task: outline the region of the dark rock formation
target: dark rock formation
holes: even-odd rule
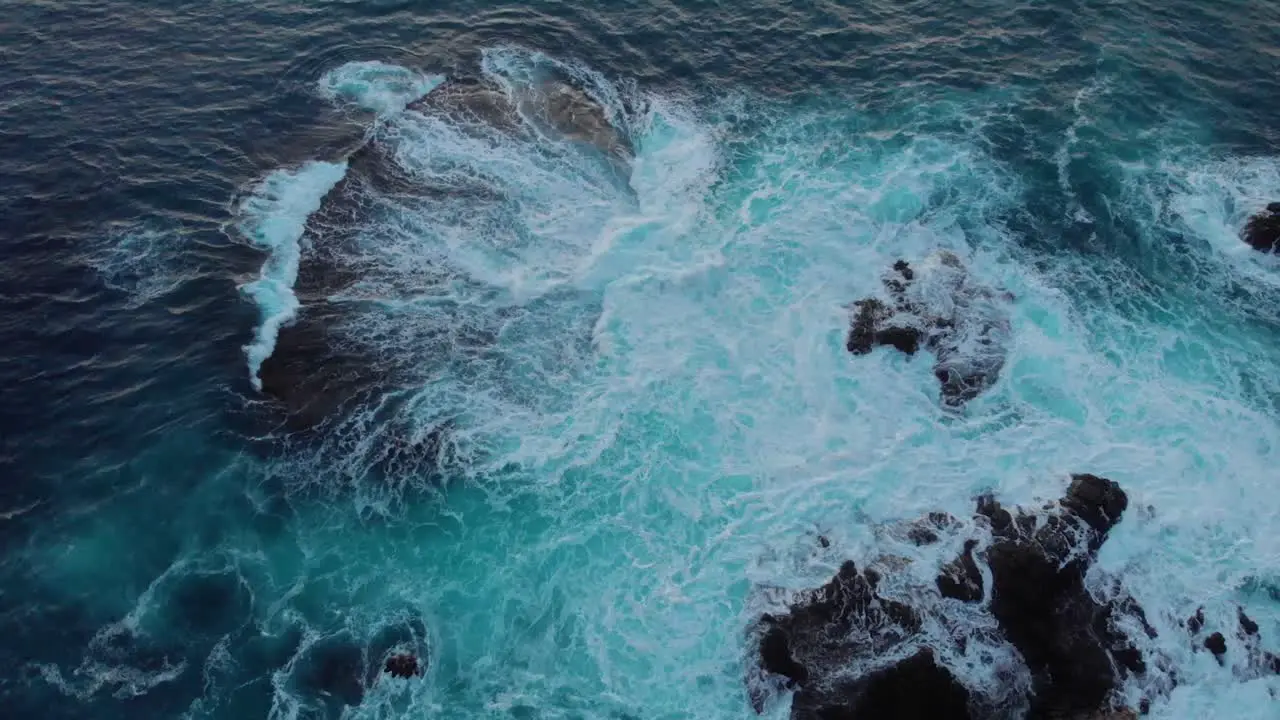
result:
[[[507,133],[514,133],[520,131],[520,120],[511,101],[501,88],[484,78],[462,76],[447,80],[422,98],[409,105],[407,109],[428,115],[444,118],[457,125],[492,129]]]
[[[940,381],[943,404],[956,409],[994,384],[1003,365],[1008,324],[1007,311],[999,305],[1012,297],[974,284],[956,256],[943,250],[924,275],[902,260],[897,261],[883,281],[890,302],[874,297],[856,301],[846,346],[855,355],[867,354],[879,346],[890,346],[910,356],[922,348],[935,354],[934,374]]]
[[[1238,608],[1238,619],[1241,631],[1245,636],[1257,635],[1259,631],[1259,625],[1254,621],[1245,613],[1243,608]]]
[[[859,718],[917,718],[921,720],[967,720],[971,717],[969,707],[969,691],[954,678],[950,672],[936,663],[932,652],[925,648],[891,666],[839,684],[830,693],[834,701],[825,701],[817,693],[799,694],[792,706],[792,718],[808,720],[839,720]]]
[[[512,96],[488,78],[463,76],[449,80],[409,106],[410,110],[446,119],[458,125],[487,131],[496,130],[512,136],[520,136],[526,132],[525,122],[545,134],[593,146],[610,159],[628,163],[635,156],[629,138],[611,122],[605,109],[584,90],[560,78],[544,77],[540,82],[517,86]]]
[[[400,653],[387,658],[384,667],[384,671],[394,677],[407,679],[416,676],[422,676],[423,670],[418,661],[417,657],[409,653]]]
[[[1196,613],[1186,621],[1186,626],[1193,636],[1194,635],[1198,634],[1202,628],[1205,620],[1203,611],[1203,607],[1197,609]]]
[[[878,330],[882,323],[892,316],[891,311],[877,298],[868,298],[854,303],[855,311],[846,345],[848,351],[854,354],[867,354],[880,344],[877,337]]]
[[[1141,671],[1141,656],[1114,626],[1114,619],[1140,611],[1130,599],[1101,604],[1084,588],[1084,577],[1094,556],[1128,505],[1126,496],[1114,482],[1091,475],[1075,475],[1063,499],[1040,512],[1009,511],[989,496],[979,499],[977,519],[990,527],[991,543],[980,553],[978,540],[967,540],[959,557],[939,570],[937,588],[939,595],[969,603],[981,602],[985,596],[979,557],[989,566],[992,580],[989,609],[1004,638],[1024,660],[1031,679],[1031,693],[1022,706],[1000,705],[991,688],[964,687],[928,646],[940,640],[921,637],[927,616],[946,624],[946,604],[908,605],[878,593],[879,575],[846,562],[827,585],[794,598],[786,615],[764,615],[759,624],[759,681],[753,685],[753,704],[761,710],[770,689],[793,689],[792,718],[1062,718],[1115,717],[1111,695],[1123,673]],[[937,512],[908,532],[952,529],[957,521]],[[962,654],[967,639],[955,638]],[[915,533],[926,544],[937,540]]]
[[[991,498],[983,498],[978,511],[991,522],[993,542],[985,553],[993,579],[991,611],[1011,644],[1020,652],[1032,674],[1033,684],[1030,717],[1070,717],[1103,708],[1118,679],[1113,666],[1113,652],[1128,647],[1126,639],[1110,627],[1109,609],[1098,603],[1084,587],[1084,578],[1093,557],[1127,506],[1127,497],[1114,482],[1091,475],[1075,475],[1058,512],[1050,512],[1040,523],[1035,516],[1020,513],[1015,517]]]
[[[943,597],[971,603],[981,601],[984,595],[983,578],[972,553],[978,542],[969,539],[965,544],[963,553],[958,559],[944,566],[935,581],[939,591]]]
[[[1266,209],[1251,217],[1247,222],[1241,233],[1242,239],[1257,251],[1268,253],[1274,253],[1280,245],[1280,202],[1274,202],[1268,205]]]
[[[340,417],[344,411],[376,392],[383,378],[370,358],[360,353],[345,350],[332,339],[328,331],[330,324],[339,321],[336,309],[319,304],[303,308],[294,324],[281,329],[274,351],[262,364],[259,370],[262,394],[274,404],[286,429],[291,432],[305,431],[319,427],[328,420]]]
[[[959,556],[937,569],[935,602],[929,600],[932,588],[895,588],[895,598],[885,594],[880,573],[845,562],[827,585],[793,596],[786,613],[764,614],[757,625],[758,654],[748,681],[753,706],[761,713],[771,693],[793,691],[791,717],[795,720],[881,720],[939,718],[998,720],[1133,720],[1136,711],[1116,706],[1115,692],[1124,679],[1136,677],[1147,691],[1137,706],[1145,715],[1154,699],[1178,686],[1178,678],[1162,655],[1148,658],[1120,626],[1137,627],[1151,640],[1158,636],[1142,609],[1116,578],[1098,600],[1083,584],[1091,563],[1128,506],[1126,494],[1113,482],[1092,474],[1074,475],[1062,499],[1037,509],[1004,508],[993,496],[979,497],[974,522],[989,529],[989,539],[966,538]],[[1183,624],[1192,637],[1194,650],[1210,652],[1224,669],[1244,681],[1280,672],[1280,656],[1262,649],[1259,624],[1237,607],[1231,663],[1227,663],[1228,640],[1223,630],[1200,635],[1215,620],[1200,608]],[[991,664],[990,650],[1006,642],[1025,667],[1026,676],[1002,670],[995,676],[1000,686],[966,686],[950,663],[967,656],[966,665]],[[933,513],[898,530],[896,539],[924,547],[975,529],[943,513]],[[957,614],[987,613],[998,632],[994,638],[971,622],[953,622]],[[888,572],[902,566],[875,561]],[[1149,662],[1165,674],[1149,676]],[[984,587],[983,564],[989,573],[990,587]]]
[[[933,512],[920,521],[911,524],[907,531],[907,538],[914,544],[920,546],[936,543],[939,539],[938,532],[946,530],[952,530],[958,527],[956,519],[945,513],[939,512]]]
[[[376,682],[379,669],[396,677],[406,678],[423,674],[428,664],[428,639],[426,626],[416,614],[409,612],[404,620],[383,626],[371,639],[368,646],[369,672],[366,676],[366,684],[371,685]]]
[[[779,616],[766,615],[761,619],[760,666],[762,670],[784,679],[784,688],[801,688],[804,703],[822,717],[822,707],[841,707],[847,700],[827,684],[824,679],[837,676],[845,663],[866,645],[885,650],[918,631],[920,620],[913,610],[905,605],[878,597],[875,590],[880,577],[872,571],[860,572],[853,562],[845,562],[832,580],[824,586],[804,594],[787,615]],[[753,703],[761,710],[768,691],[768,681],[753,689]]]
[[[1204,640],[1204,647],[1210,651],[1218,659],[1219,663],[1223,663],[1222,656],[1226,654],[1227,648],[1225,639],[1221,632],[1215,632]]]
[[[848,654],[855,653],[866,641],[885,649],[919,630],[920,619],[907,605],[879,597],[875,590],[880,578],[874,571],[860,572],[852,561],[847,561],[829,583],[804,595],[793,607],[791,613],[778,617],[767,615],[762,618],[761,660],[763,669],[801,686],[805,685],[813,672],[836,672]],[[843,651],[838,650],[840,645],[848,645]]]
[[[403,387],[414,372],[421,374],[423,365],[448,362],[451,354],[484,344],[486,331],[468,322],[444,323],[408,344],[417,354],[387,352],[350,342],[336,329],[368,305],[359,300],[361,285],[370,276],[366,233],[384,216],[403,217],[405,209],[422,209],[464,197],[469,206],[503,200],[492,180],[453,170],[433,175],[423,173],[397,157],[397,140],[386,126],[380,126],[345,153],[347,168],[343,178],[324,196],[318,209],[308,217],[300,243],[302,255],[293,289],[300,306],[296,319],[280,329],[274,349],[259,370],[262,393],[253,398],[269,400],[268,425],[271,431],[282,426],[290,434],[316,430],[344,418],[350,410]],[[629,177],[629,164],[635,153],[624,131],[612,124],[605,108],[579,87],[549,76],[515,90],[513,96],[486,77],[464,76],[448,80],[405,109],[449,123],[458,132],[478,137],[534,141],[539,134],[589,145],[607,157],[616,171]],[[451,283],[467,282],[445,269],[427,268],[413,277],[409,293],[418,296]],[[429,457],[433,451],[429,442],[411,451]],[[388,452],[393,454],[405,449],[404,443]]]

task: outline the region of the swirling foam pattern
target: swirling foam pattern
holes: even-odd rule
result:
[[[1228,628],[1243,605],[1273,653],[1280,649],[1280,498],[1270,474],[1280,462],[1280,268],[1235,241],[1245,217],[1280,195],[1274,59],[1280,16],[1266,4],[857,4],[623,3],[602,7],[465,3],[439,15],[359,3],[156,6],[90,0],[24,6],[0,34],[22,71],[5,75],[0,161],[7,232],[0,285],[4,402],[0,536],[4,538],[0,699],[20,717],[361,718],[745,718],[750,712],[743,680],[744,629],[778,587],[809,588],[829,579],[839,558],[934,552],[895,545],[884,526],[937,509],[967,515],[974,494],[989,489],[1011,504],[1059,497],[1067,472],[1098,472],[1123,484],[1132,503],[1089,578],[1099,593],[1122,577],[1160,634],[1143,642],[1155,684],[1177,673],[1178,689],[1152,705],[1151,717],[1273,718],[1276,678],[1242,679],[1191,647],[1178,623],[1203,605],[1208,623]],[[980,283],[1013,292],[1009,347],[999,381],[957,414],[941,409],[929,359],[882,350],[855,359],[843,348],[850,302],[874,292],[895,259],[920,262],[941,248],[957,254]],[[310,303],[323,304],[328,347],[390,385],[320,428],[312,442],[246,443],[264,399],[252,382]],[[635,149],[624,177],[592,146],[451,116],[416,100],[471,75],[521,98],[547,76],[579,86]],[[412,647],[428,661],[421,678],[376,678],[382,652]],[[362,156],[395,177],[337,194]],[[400,452],[443,427],[429,469]],[[961,668],[972,684],[997,682],[990,665]]]

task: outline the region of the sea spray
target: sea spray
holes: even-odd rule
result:
[[[341,180],[346,170],[346,162],[311,161],[295,170],[277,170],[266,176],[241,203],[239,229],[251,244],[269,253],[257,280],[243,285],[240,290],[260,308],[261,321],[253,342],[245,347],[251,381],[256,389],[262,389],[258,371],[263,361],[272,353],[280,328],[296,316],[299,304],[292,289],[297,277],[303,250],[300,243],[308,216],[319,208],[325,194]]]
[[[347,63],[327,73],[319,80],[318,87],[321,96],[335,103],[352,103],[365,110],[374,112],[381,116],[389,116],[404,110],[408,104],[423,97],[445,80],[443,76],[420,73],[404,67],[377,61],[359,61]]]

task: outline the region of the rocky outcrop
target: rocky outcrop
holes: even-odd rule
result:
[[[432,116],[441,117],[461,126],[479,126],[509,133],[519,131],[520,121],[513,104],[505,92],[494,83],[483,78],[463,76],[449,79],[420,99],[409,105],[407,109]]]
[[[921,269],[912,268],[905,260],[898,260],[883,281],[889,299],[871,297],[855,302],[846,347],[854,355],[868,354],[877,346],[890,346],[910,356],[923,349],[935,355],[934,373],[940,382],[942,401],[947,407],[958,408],[995,383],[1003,366],[1010,327],[1006,305],[1012,296],[975,283],[956,255],[941,250],[926,261]]]
[[[1084,577],[1093,558],[1127,507],[1127,497],[1114,482],[1092,475],[1075,475],[1063,499],[1037,511],[1008,510],[990,496],[979,499],[974,523],[989,530],[988,544],[969,538],[959,558],[939,569],[936,582],[937,601],[910,604],[880,593],[881,575],[847,561],[828,584],[793,598],[787,613],[763,615],[758,624],[758,678],[751,684],[756,708],[762,709],[770,691],[793,689],[792,718],[1066,718],[1115,717],[1112,693],[1125,674],[1144,670],[1128,639],[1115,629],[1114,618],[1134,613],[1137,606],[1127,601],[1100,603],[1084,588]],[[938,638],[924,636],[924,627],[945,625],[949,606],[943,598],[974,605],[989,599],[987,608],[1005,642],[1017,651],[1031,680],[1028,693],[1017,688],[966,687],[936,653]],[[934,514],[911,529],[908,537],[925,545],[936,541],[936,530],[955,529],[958,523],[945,514]],[[985,588],[979,561],[990,570],[991,588]],[[967,638],[959,637],[955,651],[964,654]]]
[[[530,93],[528,105],[535,118],[544,122],[565,138],[593,146],[608,157],[623,162],[630,162],[634,157],[634,150],[627,136],[612,123],[605,108],[582,89],[566,82],[550,80]]]
[[[424,328],[419,342],[407,343],[416,353],[393,353],[351,342],[341,329],[361,307],[362,283],[369,282],[369,230],[383,215],[402,216],[404,210],[462,197],[470,207],[501,200],[501,192],[488,180],[459,171],[432,178],[401,161],[392,134],[382,125],[347,153],[345,176],[327,192],[318,209],[308,217],[301,240],[302,256],[293,290],[300,306],[295,319],[280,329],[273,350],[260,366],[261,395],[254,394],[254,411],[266,405],[265,431],[253,427],[252,435],[305,434],[331,426],[347,418],[352,410],[413,383],[425,366],[448,363],[452,357],[486,348],[495,337],[487,328],[473,328],[474,323],[441,321],[439,328]],[[509,91],[488,78],[463,76],[446,81],[406,109],[443,121],[463,134],[533,141],[540,134],[596,147],[619,172],[626,172],[634,152],[625,132],[611,123],[607,110],[580,87],[549,77]],[[411,293],[467,281],[445,268],[426,267],[412,279]],[[413,441],[402,435],[405,441],[378,452],[399,457],[406,454],[433,457],[438,441]]]
[[[1268,253],[1274,253],[1280,246],[1280,202],[1272,202],[1264,210],[1251,217],[1247,222],[1241,233],[1242,239],[1257,251]]]
[[[384,664],[384,672],[394,677],[405,679],[423,675],[423,669],[416,656],[411,653],[400,653],[387,658]]]
[[[1149,711],[1151,701],[1174,689],[1179,681],[1166,659],[1144,642],[1158,637],[1143,610],[1117,579],[1097,597],[1084,584],[1090,565],[1129,505],[1118,484],[1092,474],[1074,474],[1061,500],[1036,508],[1006,508],[991,495],[980,497],[970,523],[938,512],[889,532],[891,536],[920,547],[952,540],[962,547],[955,558],[937,568],[934,587],[917,587],[910,572],[890,578],[912,561],[877,557],[862,569],[848,560],[824,586],[789,596],[786,612],[763,614],[754,626],[755,650],[746,679],[752,704],[761,713],[774,695],[792,691],[792,720],[1131,720]],[[1202,607],[1182,623],[1191,651],[1208,653],[1241,682],[1280,672],[1280,656],[1262,649],[1259,624],[1240,607],[1233,618],[1207,617]],[[1116,690],[1130,678],[1146,693],[1136,708],[1123,707]],[[1001,667],[981,681],[972,680],[974,666],[991,666],[996,654],[1006,654],[1018,667]],[[1129,637],[1120,627],[1132,628],[1139,637]],[[1146,658],[1135,640],[1154,655]]]
[[[810,720],[832,720],[850,718],[917,718],[921,720],[965,720],[971,717],[969,709],[970,693],[944,668],[938,665],[931,650],[924,648],[889,667],[873,671],[863,676],[839,683],[832,688],[827,699],[817,693],[801,694],[792,706],[792,718]]]
[[[1126,638],[1113,629],[1112,616],[1125,611],[1117,604],[1102,605],[1085,589],[1084,578],[1094,556],[1127,507],[1127,497],[1114,482],[1092,475],[1076,475],[1058,508],[1042,516],[1026,513],[1012,514],[991,497],[980,499],[978,512],[991,523],[993,542],[985,553],[993,580],[990,609],[1010,643],[1017,649],[1031,672],[1033,686],[1029,717],[1069,717],[1083,715],[1105,707],[1121,673],[1141,670],[1125,652],[1131,647]]]
[[[581,88],[563,80],[547,77],[536,83],[522,84],[508,91],[487,78],[466,76],[450,79],[407,108],[431,116],[442,117],[459,125],[496,130],[515,136],[524,133],[523,123],[532,123],[536,129],[546,134],[590,145],[611,159],[628,162],[634,158],[634,150],[627,135],[613,124],[606,109]]]
[[[1233,640],[1228,641],[1226,634],[1219,629],[1205,635],[1206,620],[1203,607],[1183,623],[1190,637],[1192,650],[1196,652],[1209,652],[1221,666],[1226,667],[1230,664],[1234,674],[1241,680],[1247,680],[1266,675],[1280,675],[1280,656],[1264,650],[1260,644],[1260,626],[1241,608],[1237,608]]]

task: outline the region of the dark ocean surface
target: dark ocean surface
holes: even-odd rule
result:
[[[0,18],[0,609],[0,714],[17,718],[750,718],[742,661],[761,586],[814,587],[832,574],[798,548],[816,531],[850,554],[884,549],[875,527],[941,508],[960,515],[987,489],[1015,502],[1058,497],[1068,472],[1104,473],[1129,490],[1131,511],[1098,562],[1099,576],[1123,577],[1161,631],[1204,606],[1212,622],[1247,606],[1272,653],[1280,643],[1280,263],[1239,241],[1240,227],[1280,192],[1280,3],[1222,2],[535,2],[531,3],[12,1]],[[930,365],[883,352],[855,359],[844,350],[848,303],[872,292],[895,258],[924,263],[939,248],[959,254],[977,277],[1015,293],[1011,338],[999,382],[957,414],[941,410]],[[430,89],[456,78],[485,78],[517,97],[549,74],[586,90],[628,148],[623,160],[543,131],[516,133],[430,109]],[[1131,700],[1176,675],[1179,685],[1152,703],[1151,718],[1277,718],[1276,683],[1191,652],[1173,629],[1143,647],[1167,659]],[[271,376],[311,403],[319,375],[356,388],[337,410],[303,429],[255,386],[259,362],[275,350],[293,364]],[[420,679],[377,679],[387,650],[412,648],[427,664]],[[399,168],[382,186],[377,165]],[[967,665],[972,683],[996,681]]]

